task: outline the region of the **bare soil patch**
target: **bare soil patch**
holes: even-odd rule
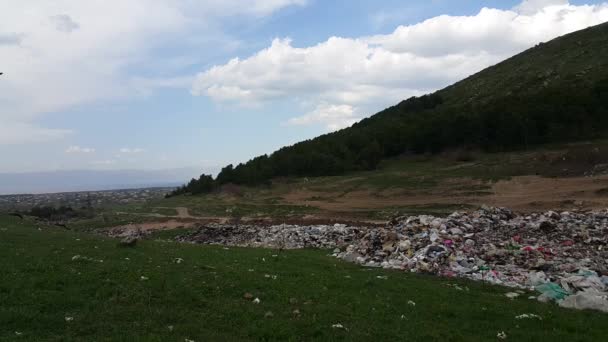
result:
[[[331,193],[326,192],[322,193],[309,190],[294,190],[282,196],[287,203],[297,205],[311,205],[327,211],[339,211],[344,212],[385,208],[428,205],[457,204],[478,206],[485,205],[508,207],[520,211],[530,211],[544,209],[599,209],[608,207],[608,176],[559,178],[548,178],[537,176],[519,176],[506,180],[502,180],[494,183],[462,178],[445,180],[435,187],[423,190],[391,189],[380,192],[375,192],[371,190],[359,190],[343,194],[335,192]]]

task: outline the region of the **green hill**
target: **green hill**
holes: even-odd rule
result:
[[[276,177],[319,176],[341,175],[347,172],[375,169],[382,160],[405,154],[435,153],[448,149],[478,149],[488,151],[505,151],[523,149],[546,143],[568,142],[606,137],[608,132],[608,23],[570,34],[539,45],[444,89],[428,95],[411,98],[359,122],[351,127],[283,148],[271,154],[257,157],[246,163],[224,168],[215,180],[206,175],[177,190],[175,194],[208,192],[217,186],[229,183],[251,185],[264,183]]]

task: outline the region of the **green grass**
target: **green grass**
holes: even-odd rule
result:
[[[302,206],[276,203],[280,200],[276,197],[270,199],[264,196],[260,196],[260,193],[255,190],[250,190],[247,194],[236,201],[232,200],[227,200],[221,196],[214,195],[196,196],[180,196],[149,203],[147,207],[152,207],[156,205],[170,207],[188,207],[191,215],[196,216],[222,216],[243,217],[268,216],[279,218],[298,216],[316,212],[317,208],[310,206]],[[146,211],[145,207],[140,211]]]
[[[50,229],[37,230],[31,222],[0,217],[0,267],[4,275],[0,278],[0,341],[178,341],[257,340],[278,341],[295,340],[362,341],[375,340],[442,341],[494,341],[498,331],[505,331],[510,341],[599,341],[605,338],[608,314],[572,311],[526,299],[526,295],[512,301],[503,296],[507,289],[463,280],[445,279],[377,269],[366,269],[331,258],[326,251],[308,250],[277,252],[272,250],[212,247],[145,240],[132,249],[116,247],[116,241],[96,236]],[[524,313],[539,314],[544,320],[515,320],[515,316]],[[247,291],[260,299],[258,306],[242,297]],[[71,260],[77,254],[92,260]],[[459,291],[449,284],[457,284],[469,291]],[[331,325],[341,323],[347,329],[334,329]],[[273,312],[273,317],[265,318],[266,312]],[[175,263],[176,258],[183,258],[183,263]],[[65,317],[73,317],[73,321],[67,322]],[[299,316],[292,314],[297,308]]]

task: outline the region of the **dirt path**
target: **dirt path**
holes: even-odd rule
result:
[[[150,217],[163,218],[189,219],[206,219],[209,217],[194,216],[190,215],[188,208],[184,207],[155,207],[152,209],[163,209],[176,210],[176,215],[168,215],[156,213],[138,213],[120,212],[116,212],[116,214],[123,215],[134,214],[138,216]]]
[[[176,207],[175,209],[177,212],[177,217],[180,218],[198,218],[189,214],[189,209],[185,207]]]

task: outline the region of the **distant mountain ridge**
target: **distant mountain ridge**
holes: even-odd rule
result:
[[[230,183],[249,185],[265,183],[277,177],[330,176],[355,171],[374,169],[381,160],[405,154],[435,153],[447,149],[480,149],[488,151],[502,151],[528,148],[539,144],[574,141],[608,137],[608,22],[560,37],[537,46],[432,94],[411,98],[361,121],[348,128],[283,148],[271,154],[257,157],[244,164],[226,166],[215,179],[204,175],[177,190],[174,194],[207,192],[220,185]]]
[[[181,169],[144,171],[140,170],[80,170],[14,173],[0,173],[0,194],[20,194],[24,193],[33,194],[57,192],[86,191],[93,191],[152,187],[173,187],[183,183],[198,172],[193,168],[183,168]]]

